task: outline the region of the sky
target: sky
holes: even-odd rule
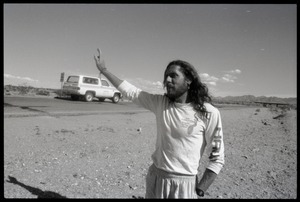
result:
[[[97,48],[101,48],[106,68],[120,78],[128,81],[140,88],[151,93],[164,93],[162,82],[164,71],[169,62],[176,59],[184,60],[192,64],[197,70],[202,82],[207,85],[212,96],[233,96],[252,95],[256,96],[297,97],[297,22],[297,4],[292,4],[118,4],[3,4],[4,54],[4,85],[25,85],[44,88],[61,88],[60,76],[63,71],[66,79],[68,75],[81,74],[93,76],[99,75],[93,56],[97,54]]]

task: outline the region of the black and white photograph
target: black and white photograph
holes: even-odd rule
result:
[[[4,93],[3,146],[4,186],[3,199],[16,199],[54,198],[61,199],[170,199],[297,199],[297,84],[297,4],[171,4],[131,3],[3,3],[3,74]]]

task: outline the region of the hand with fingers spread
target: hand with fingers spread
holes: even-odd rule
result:
[[[15,183],[16,184],[18,182],[16,178],[14,177],[8,176],[9,180],[6,181],[10,183]]]
[[[98,47],[97,52],[98,50],[98,56],[93,55],[95,56],[94,57],[96,64],[97,67],[100,72],[100,74],[102,74],[113,84],[116,88],[124,81],[120,79],[112,73],[108,71],[105,65],[104,59],[103,61],[101,54],[102,55],[101,51]]]
[[[105,66],[105,63],[103,59],[101,62],[101,55],[102,53],[100,49],[98,48],[97,50],[99,55],[98,56],[94,56],[94,57],[96,64],[96,65],[98,69],[101,73],[107,69]]]

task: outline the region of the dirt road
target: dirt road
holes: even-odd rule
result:
[[[154,115],[149,112],[141,111],[124,112],[118,113],[76,114],[65,116],[53,116],[45,114],[25,117],[8,116],[4,118],[4,198],[124,198],[143,197],[145,192],[145,177],[148,168],[152,163],[150,158],[155,146],[156,125]],[[295,199],[297,195],[297,133],[296,110],[283,112],[266,108],[248,107],[226,107],[220,108],[225,139],[226,161],[225,166],[214,183],[207,192],[205,198],[238,198],[283,199]],[[203,161],[200,171],[204,170],[206,161]]]

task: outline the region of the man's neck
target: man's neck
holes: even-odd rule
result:
[[[190,103],[190,99],[188,97],[188,93],[187,92],[185,93],[179,97],[174,100],[174,102],[180,103],[184,104],[182,103]]]

